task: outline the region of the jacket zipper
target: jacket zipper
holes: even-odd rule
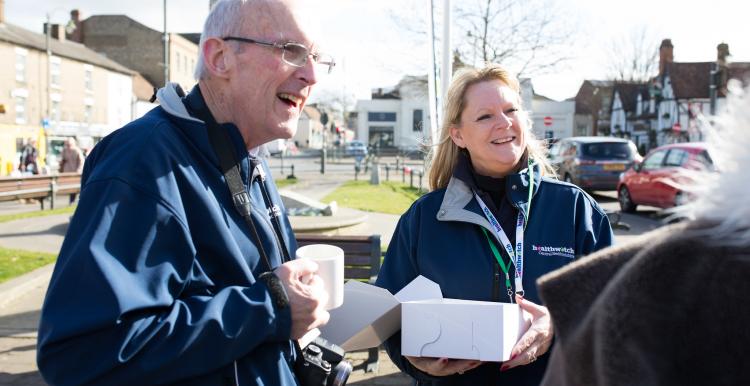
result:
[[[256,177],[260,178],[259,185],[261,192],[262,199],[264,203],[264,209],[259,213],[259,217],[263,218],[266,224],[270,226],[276,245],[279,250],[280,261],[285,264],[285,245],[279,240],[280,235],[276,232],[281,232],[274,225],[269,218],[267,211],[272,209],[267,206],[271,205],[270,197],[266,191],[264,182],[261,176]],[[260,167],[261,164],[255,165],[251,157],[248,156],[249,171],[248,176],[249,181],[248,184],[248,189],[251,189],[255,167]],[[269,196],[268,201],[265,196]],[[256,209],[256,206],[252,207]]]
[[[500,274],[501,269],[498,263],[495,260],[494,265],[494,269],[493,290],[492,297],[493,301],[499,302],[500,300],[500,290],[501,272]]]

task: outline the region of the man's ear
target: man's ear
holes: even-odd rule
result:
[[[464,140],[463,140],[460,128],[456,126],[451,126],[450,129],[450,136],[453,141],[457,146],[461,148],[465,148],[466,146]]]
[[[223,78],[227,78],[229,74],[228,73],[231,66],[232,55],[231,48],[223,41],[217,38],[207,38],[204,43],[202,52],[204,60],[204,65],[210,74],[215,77]]]

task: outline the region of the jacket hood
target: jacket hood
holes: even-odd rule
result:
[[[157,99],[166,113],[174,117],[202,124],[206,124],[201,120],[191,116],[184,105],[183,100],[185,93],[177,83],[170,82],[164,87],[158,90],[156,94]],[[270,154],[265,144],[252,149],[248,149],[249,154],[254,157],[268,157]],[[198,88],[200,86],[197,85],[194,87]]]

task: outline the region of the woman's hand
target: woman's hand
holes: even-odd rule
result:
[[[540,356],[547,352],[551,344],[553,336],[553,328],[549,312],[547,308],[526,300],[521,295],[516,295],[516,300],[521,309],[531,315],[531,326],[524,334],[512,349],[511,354],[511,359],[503,363],[500,371],[504,371],[520,365],[525,365],[534,361]]]
[[[432,376],[447,376],[455,374],[463,374],[463,373],[479,366],[483,362],[476,360],[468,360],[441,358],[415,357],[405,356],[406,359],[416,368]]]

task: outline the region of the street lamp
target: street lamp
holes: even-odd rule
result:
[[[45,113],[46,117],[44,118],[42,123],[45,139],[45,165],[49,166],[50,143],[48,130],[50,125],[51,115],[51,107],[52,103],[51,96],[51,64],[52,54],[50,42],[51,38],[51,30],[52,26],[51,21],[51,15],[58,11],[65,11],[63,8],[59,7],[47,12],[46,11],[45,44],[47,60],[47,97]],[[66,23],[65,32],[68,33],[72,33],[76,27],[72,19]],[[58,34],[63,32],[58,30]]]

